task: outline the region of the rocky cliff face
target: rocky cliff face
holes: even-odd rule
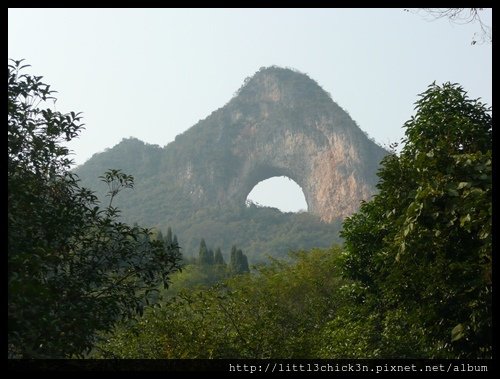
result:
[[[209,206],[226,206],[243,205],[254,186],[263,180],[276,176],[286,176],[294,180],[303,190],[308,206],[308,211],[328,222],[342,219],[356,211],[363,199],[367,200],[375,193],[376,173],[380,161],[387,152],[368,139],[346,112],[340,108],[320,86],[306,75],[287,69],[272,67],[262,69],[246,82],[226,105],[195,125],[164,148],[143,147],[144,153],[137,152],[136,156],[148,159],[150,152],[155,154],[154,170],[148,170],[140,158],[122,167],[110,166],[102,156],[93,158],[78,170],[84,174],[86,167],[101,165],[103,171],[109,167],[121,168],[136,177],[136,192],[133,203],[156,210],[182,203],[193,210]],[[102,154],[112,156],[114,148]],[[148,198],[142,197],[144,192],[148,192]],[[159,220],[149,220],[153,224]]]
[[[181,136],[176,142],[194,154],[185,154],[185,164],[175,167],[176,178],[196,204],[243,204],[254,186],[260,181],[276,176],[287,176],[295,181],[303,190],[309,211],[328,222],[350,215],[357,210],[362,199],[368,199],[375,193],[376,173],[379,162],[387,152],[368,139],[346,112],[341,109],[319,85],[305,75],[290,70],[272,67],[260,71],[245,84],[230,102]],[[199,160],[198,153],[203,154],[203,159]]]

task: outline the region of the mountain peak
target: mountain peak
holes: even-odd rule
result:
[[[293,69],[274,66],[262,67],[251,77],[246,78],[242,87],[238,90],[237,95],[242,97],[246,100],[265,102],[282,102],[292,104],[306,96],[311,100],[320,101],[331,100],[330,95],[320,87],[318,83],[305,74]]]
[[[213,222],[214,215],[226,211],[233,223],[244,208],[248,195],[259,182],[274,177],[285,176],[298,183],[306,200],[309,213],[333,227],[341,220],[358,209],[361,200],[367,200],[376,192],[377,172],[380,161],[387,152],[368,139],[346,112],[340,108],[320,86],[305,74],[290,69],[274,67],[263,68],[247,79],[236,95],[226,104],[179,136],[164,148],[144,144],[134,139],[126,139],[118,146],[94,157],[77,170],[80,177],[96,177],[110,167],[122,169],[136,178],[135,191],[127,191],[116,201],[129,221],[138,221],[148,225],[175,224],[180,235],[189,236],[188,249],[195,249],[201,237],[213,235],[224,229],[225,222]],[[254,230],[267,230],[266,238],[259,234],[263,241],[274,241],[273,228],[261,220],[267,219],[269,214],[265,216],[252,216],[252,224],[242,224],[247,233],[244,241],[255,241]],[[197,221],[181,224],[186,220],[192,220],[194,214]],[[234,240],[219,243],[223,247]],[[290,223],[290,229],[296,228]]]

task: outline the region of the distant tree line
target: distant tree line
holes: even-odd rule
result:
[[[134,324],[121,324],[99,349],[97,356],[111,358],[297,358],[326,359],[355,358],[472,359],[493,357],[492,295],[492,124],[491,109],[479,101],[470,99],[458,84],[445,83],[442,87],[433,83],[419,98],[415,115],[406,123],[404,146],[399,154],[394,152],[383,159],[377,194],[343,223],[344,245],[328,249],[315,249],[292,254],[293,261],[273,259],[266,265],[257,266],[254,274],[233,276],[209,287],[186,287],[159,308],[152,309]],[[200,246],[201,256],[211,257],[203,240]]]
[[[133,177],[113,168],[99,176],[109,195],[104,206],[69,170],[68,150],[61,143],[77,136],[82,127],[78,113],[61,114],[49,108],[39,108],[53,93],[40,77],[23,74],[22,60],[9,63],[8,90],[8,358],[72,358],[89,356],[99,358],[313,358],[416,358],[468,359],[493,358],[492,273],[492,109],[478,100],[471,100],[459,84],[430,85],[416,103],[416,112],[405,124],[404,148],[385,157],[379,172],[378,194],[342,223],[343,246],[289,253],[289,259],[272,259],[249,270],[247,256],[233,244],[227,265],[220,247],[212,250],[202,238],[196,258],[181,268],[180,246],[170,227],[165,233],[123,223],[114,201],[119,192],[134,187]],[[250,217],[269,217],[266,226],[281,218],[274,212],[242,207],[240,211]],[[300,214],[296,226],[286,236],[302,231],[300,238],[315,238],[312,232],[308,236],[300,222],[309,220]],[[282,238],[276,242],[276,250],[286,244]],[[205,210],[215,221],[217,213]]]
[[[199,250],[197,263],[202,266],[209,266],[216,265],[226,267],[226,264],[223,257],[220,246],[219,248],[218,246],[214,253],[213,249],[207,247],[205,240],[202,238],[200,242],[200,246]],[[231,248],[229,265],[227,268],[231,274],[236,274],[249,272],[248,258],[244,253],[234,245]]]

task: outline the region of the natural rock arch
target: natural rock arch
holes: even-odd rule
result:
[[[303,190],[294,180],[286,176],[275,176],[264,180],[255,185],[247,196],[246,201],[247,207],[254,205],[258,207],[265,207],[278,209],[285,213],[300,213],[307,212],[308,207]]]
[[[125,139],[111,149],[95,155],[75,171],[82,179],[82,185],[95,190],[100,199],[106,199],[107,186],[97,179],[108,168],[118,168],[135,177],[134,190],[121,192],[113,204],[122,210],[121,216],[124,222],[155,227],[163,230],[172,225],[179,237],[183,253],[192,257],[198,250],[200,238],[206,238],[226,252],[235,244],[244,248],[254,262],[265,259],[266,255],[285,256],[289,248],[305,249],[330,246],[337,239],[341,220],[357,210],[362,199],[367,200],[376,192],[378,162],[388,153],[369,139],[343,109],[339,107],[321,87],[307,76],[291,70],[273,67],[262,69],[246,81],[229,102],[183,133],[165,147],[147,144],[134,138]],[[274,176],[286,176],[292,179],[301,187],[310,212],[328,223],[320,222],[309,214],[281,214],[272,210],[245,206],[245,200],[254,186],[261,181]],[[314,238],[293,240],[294,231],[306,237],[310,230],[314,230]],[[274,231],[291,237],[276,246]]]
[[[357,210],[362,199],[367,200],[375,193],[376,173],[382,158],[387,152],[369,139],[344,110],[340,108],[320,86],[306,75],[287,69],[273,67],[262,69],[244,84],[230,102],[191,128],[166,147],[165,168],[176,185],[196,206],[213,205],[243,205],[254,186],[261,181],[276,176],[286,176],[294,180],[303,190],[309,211],[328,222],[348,216]]]

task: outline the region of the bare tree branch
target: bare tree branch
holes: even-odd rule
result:
[[[492,43],[492,27],[484,23],[480,15],[480,12],[484,11],[484,8],[419,8],[415,10],[404,9],[405,11],[419,14],[429,21],[433,21],[438,19],[447,18],[451,24],[452,23],[460,25],[471,24],[471,23],[478,24],[481,30],[475,33],[471,42],[472,45],[479,44],[486,42]]]

